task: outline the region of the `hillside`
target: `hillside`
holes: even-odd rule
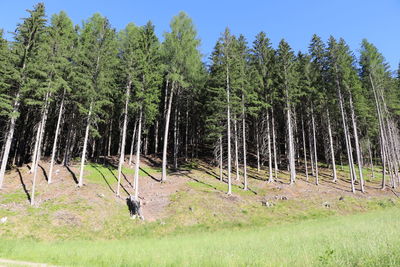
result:
[[[104,161],[108,164],[89,164],[85,170],[84,185],[81,189],[76,186],[77,164],[69,167],[57,166],[53,184],[48,185],[46,181],[48,162],[42,160],[40,175],[38,180],[35,206],[30,206],[29,201],[33,176],[29,172],[29,165],[10,171],[6,176],[4,188],[0,196],[0,218],[7,218],[6,222],[0,224],[0,234],[2,238],[31,238],[39,240],[82,239],[116,239],[137,236],[156,236],[179,232],[188,232],[252,226],[265,226],[330,216],[335,215],[344,215],[398,205],[398,192],[388,189],[384,191],[380,190],[379,177],[367,182],[366,193],[352,194],[345,170],[339,172],[339,183],[331,183],[330,170],[320,167],[320,185],[315,185],[312,175],[308,183],[299,170],[296,185],[289,185],[289,174],[285,171],[281,171],[277,182],[267,184],[265,171],[258,172],[252,168],[249,172],[249,191],[243,191],[241,181],[235,181],[232,196],[226,194],[227,184],[217,179],[218,170],[200,159],[184,165],[179,171],[169,173],[167,182],[160,183],[159,159],[148,157],[142,161],[140,176],[139,195],[143,205],[144,221],[130,218],[126,199],[132,190],[131,183],[133,175],[132,167],[124,166],[121,197],[117,197],[115,193],[117,178],[113,157]]]

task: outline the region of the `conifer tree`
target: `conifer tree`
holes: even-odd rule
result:
[[[162,46],[163,59],[167,66],[166,73],[165,103],[166,103],[164,135],[163,144],[162,169],[162,181],[166,181],[167,177],[167,153],[169,126],[173,100],[174,96],[178,97],[182,90],[189,89],[192,79],[201,69],[201,64],[200,53],[198,49],[200,42],[197,36],[197,33],[192,21],[185,12],[181,12],[173,18],[170,25],[171,29],[171,32],[165,34],[165,40]]]
[[[15,81],[10,91],[10,96],[12,103],[12,112],[9,119],[3,151],[2,160],[0,170],[0,188],[2,188],[6,168],[8,162],[10,149],[14,134],[17,119],[19,116],[19,111],[21,102],[21,98],[23,98],[29,84],[27,72],[28,69],[34,70],[35,61],[31,60],[37,55],[41,36],[45,30],[45,25],[46,21],[45,16],[45,8],[43,3],[39,3],[31,10],[27,10],[29,14],[29,17],[24,19],[22,23],[17,26],[12,47],[12,52],[15,57],[15,68],[16,74]]]
[[[58,111],[56,127],[55,131],[51,156],[48,183],[52,183],[53,170],[56,154],[58,141],[60,133],[61,123],[65,108],[64,107],[68,99],[67,96],[71,91],[71,77],[73,68],[71,59],[73,58],[73,54],[75,49],[75,45],[77,37],[71,20],[64,11],[61,12],[52,16],[51,20],[51,24],[48,31],[48,38],[50,55],[49,62],[50,62],[53,75],[53,86],[57,94],[54,98],[55,102],[58,102]]]
[[[286,114],[287,132],[287,156],[290,174],[290,183],[292,184],[296,181],[295,158],[295,149],[293,129],[294,125],[293,124],[293,106],[296,100],[297,90],[297,75],[295,67],[295,57],[293,52],[288,44],[285,40],[281,40],[277,52],[277,61],[278,73],[279,84],[281,92],[283,102],[285,107],[284,110]]]
[[[84,23],[80,35],[80,39],[79,50],[77,58],[77,68],[80,76],[76,78],[77,87],[81,88],[78,94],[80,95],[79,109],[81,113],[86,115],[86,120],[84,140],[82,152],[78,186],[83,186],[83,174],[86,157],[89,135],[92,124],[98,119],[102,112],[102,107],[109,102],[107,97],[114,84],[114,77],[113,72],[116,61],[117,49],[115,32],[112,28],[108,20],[99,14],[94,14],[89,20]],[[92,129],[95,134],[96,132],[94,129]]]

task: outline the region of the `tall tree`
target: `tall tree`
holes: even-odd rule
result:
[[[287,152],[288,162],[290,174],[290,183],[293,184],[296,180],[295,157],[295,149],[293,129],[294,125],[293,124],[293,106],[296,99],[297,89],[297,75],[295,67],[295,58],[294,54],[289,45],[285,40],[281,40],[277,52],[277,59],[278,75],[280,84],[279,84],[285,108],[287,128]]]
[[[29,17],[24,19],[22,23],[17,26],[12,47],[12,50],[16,58],[16,62],[15,69],[17,73],[15,81],[10,91],[10,96],[12,99],[12,112],[8,124],[6,138],[4,145],[1,165],[0,170],[0,188],[2,188],[6,167],[8,162],[10,149],[14,134],[17,119],[19,116],[19,110],[23,93],[26,92],[27,80],[27,69],[36,62],[32,60],[38,52],[39,41],[41,36],[45,30],[45,25],[46,21],[45,16],[45,8],[43,3],[38,3],[32,10],[28,10]]]
[[[167,159],[168,137],[171,112],[174,95],[178,96],[182,90],[190,88],[190,82],[195,75],[201,70],[201,56],[198,48],[200,44],[200,41],[197,36],[197,33],[192,21],[185,12],[181,12],[173,18],[170,24],[171,30],[172,31],[165,34],[165,40],[162,46],[163,56],[164,60],[167,64],[166,75],[166,91],[165,98],[167,101],[166,109],[163,145],[162,170],[162,181],[166,181],[167,177]]]
[[[104,105],[108,103],[107,97],[114,84],[113,66],[115,66],[117,53],[116,38],[115,32],[112,28],[108,20],[99,14],[94,14],[89,20],[84,23],[80,35],[79,53],[77,65],[80,75],[77,79],[77,83],[81,83],[80,99],[79,106],[81,113],[86,114],[86,122],[84,140],[82,152],[78,186],[83,186],[83,175],[90,129],[92,124],[98,119]]]

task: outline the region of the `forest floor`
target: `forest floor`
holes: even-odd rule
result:
[[[347,167],[338,168],[339,182],[332,183],[331,170],[320,164],[319,169],[320,184],[315,186],[315,178],[311,174],[307,182],[302,169],[298,169],[296,185],[289,185],[289,175],[287,171],[279,171],[277,182],[267,183],[268,172],[264,170],[258,172],[253,168],[249,168],[249,190],[243,191],[243,178],[240,172],[240,180],[236,180],[236,173],[232,173],[233,182],[232,195],[226,195],[227,183],[219,181],[219,169],[210,165],[204,160],[195,160],[182,164],[179,170],[168,173],[168,180],[164,183],[160,183],[161,174],[159,158],[147,157],[142,160],[140,169],[139,196],[143,204],[142,208],[144,220],[130,218],[126,199],[132,192],[133,166],[124,165],[120,197],[116,197],[117,181],[117,166],[115,158],[108,158],[99,163],[89,163],[85,168],[84,185],[81,189],[77,187],[79,163],[67,167],[55,165],[52,184],[47,183],[49,165],[47,161],[40,162],[39,174],[36,187],[35,206],[30,206],[32,175],[29,171],[29,164],[7,173],[4,184],[4,188],[0,193],[0,258],[10,258],[13,253],[5,244],[11,240],[29,240],[26,242],[72,242],[86,240],[97,240],[103,242],[110,240],[129,240],[133,238],[173,238],[177,235],[209,232],[215,233],[229,229],[233,231],[261,227],[271,228],[300,223],[304,221],[338,217],[390,208],[397,210],[400,205],[398,198],[399,192],[389,188],[385,190],[380,190],[380,174],[376,173],[373,180],[369,169],[363,170],[366,181],[366,194],[357,190],[356,194],[351,193]],[[15,256],[16,259],[29,260],[29,258]],[[54,264],[61,263],[56,261],[49,261]],[[45,257],[39,259],[49,260]]]

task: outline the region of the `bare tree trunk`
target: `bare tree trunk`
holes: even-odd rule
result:
[[[37,154],[38,156],[39,151],[41,148],[40,144],[39,144],[43,138],[42,135],[43,133],[44,135],[44,129],[43,127],[43,131],[38,129],[36,138],[35,143],[34,153],[32,163],[32,167],[29,172],[31,173],[36,171],[35,166],[37,166],[36,161],[38,158]],[[41,121],[38,128],[41,126],[43,126],[43,120],[46,119],[47,121],[48,98],[49,99],[50,94],[51,93],[47,92],[45,98],[44,110],[43,108],[42,113]]]
[[[236,177],[236,181],[238,181],[240,180],[239,167],[238,150],[238,138],[237,123],[237,119],[235,114],[234,121],[234,136],[235,154],[235,161]]]
[[[231,129],[230,122],[231,124],[230,111],[230,97],[229,78],[229,69],[227,65],[226,72],[226,76],[227,104],[227,137],[228,147],[227,149],[228,157],[227,161],[228,165],[228,190],[227,194],[230,195],[232,194],[231,177]]]
[[[330,143],[331,157],[333,173],[333,182],[337,182],[337,174],[335,160],[335,153],[333,143],[332,133],[331,126],[329,110],[327,109],[326,108],[327,116],[328,132]]]
[[[269,111],[267,109],[267,130],[268,148],[268,155],[269,173],[268,182],[274,182],[272,166],[272,155],[271,142],[270,125]]]
[[[185,163],[188,159],[188,136],[189,120],[189,106],[188,99],[186,99],[186,111],[185,115],[186,119],[185,132]]]
[[[110,157],[111,155],[111,151],[112,135],[112,126],[113,122],[111,117],[110,119],[110,123],[109,130],[108,141],[107,156]]]
[[[219,157],[220,173],[220,180],[222,183],[223,179],[223,150],[222,139],[222,135],[220,135],[219,138],[219,152],[220,156]]]
[[[45,99],[45,104],[42,113],[42,117],[38,127],[39,139],[37,143],[36,150],[35,166],[34,164],[31,169],[33,169],[34,173],[33,180],[31,195],[31,205],[34,205],[35,196],[35,192],[36,182],[38,170],[38,166],[41,156],[41,148],[45,129],[46,121],[47,121],[48,109],[49,93],[47,93]]]
[[[178,132],[178,121],[179,117],[177,103],[176,103],[175,107],[174,116],[174,125],[173,123],[174,129],[173,127],[174,138],[173,157],[173,165],[175,170],[177,170],[178,166],[178,149],[179,145]]]
[[[355,143],[357,157],[357,161],[359,170],[360,180],[360,186],[361,192],[365,193],[364,186],[364,181],[362,171],[362,162],[361,158],[362,158],[359,144],[358,133],[353,104],[351,92],[350,95],[350,99],[349,97],[351,112],[351,116],[352,120]]]
[[[159,130],[159,124],[158,120],[156,120],[155,129],[155,146],[154,151],[156,155],[158,152],[158,140],[159,132],[158,134]]]
[[[167,163],[167,157],[168,137],[168,133],[169,129],[170,117],[172,106],[172,100],[174,92],[175,83],[173,80],[168,103],[168,107],[165,119],[164,139],[163,140],[163,151],[162,170],[162,177],[161,181],[164,182],[167,180],[167,175],[166,171]],[[168,86],[168,81],[167,84]]]
[[[304,158],[305,170],[306,180],[307,182],[309,178],[308,176],[308,172],[307,159],[306,142],[305,134],[304,125],[303,117],[301,117],[302,129],[303,146],[303,150]]]
[[[350,171],[351,181],[351,189],[354,194],[355,192],[355,188],[354,184],[355,174],[353,170],[352,152],[350,138],[349,139],[348,129],[346,121],[346,117],[344,109],[343,100],[339,83],[338,79],[336,77],[337,92],[338,92],[340,108],[341,113],[342,117],[343,128],[345,136],[346,142],[346,146],[348,157]]]
[[[246,155],[247,157],[246,140],[246,126],[245,111],[244,100],[244,96],[242,93],[242,129],[243,147],[243,164],[244,186],[244,190],[246,190],[248,189],[247,170],[247,162]]]
[[[139,181],[140,161],[140,154],[141,138],[142,118],[142,108],[140,108],[138,124],[138,129],[136,151],[135,171],[134,178],[134,182],[135,194],[134,196],[136,201],[139,201],[138,194],[139,190],[139,186],[138,181]]]
[[[285,91],[286,97],[286,113],[287,117],[288,137],[288,147],[289,151],[288,156],[290,175],[290,184],[291,184],[295,183],[296,177],[295,163],[294,146],[292,123],[292,121],[291,108],[288,89],[287,85],[285,85],[286,87]]]
[[[312,130],[312,128],[309,122],[308,126],[308,130],[309,146],[310,155],[311,169],[311,175],[315,177],[314,159],[313,146]]]
[[[90,128],[91,118],[93,102],[91,102],[88,115],[86,128],[85,133],[84,143],[83,148],[81,160],[80,173],[79,178],[78,187],[82,187],[83,185],[83,174],[84,170],[85,162],[87,147],[88,140]]]
[[[257,161],[257,172],[260,172],[260,157],[259,140],[259,130],[258,128],[259,126],[257,122],[256,127],[256,145]]]
[[[370,161],[371,173],[371,178],[374,179],[375,179],[374,171],[373,156],[372,158],[371,145],[369,138],[368,140],[368,149]]]
[[[273,108],[271,109],[272,129],[272,136],[274,152],[274,166],[275,180],[279,179],[278,178],[278,172],[277,155],[276,137],[275,126],[274,115]]]
[[[122,169],[125,158],[125,154],[126,136],[128,120],[128,110],[130,94],[130,90],[132,82],[129,80],[126,90],[125,97],[126,97],[125,101],[124,116],[121,145],[119,162],[118,169],[118,177],[117,191],[116,193],[118,197],[120,194],[120,185],[121,181]]]
[[[55,158],[57,146],[58,139],[60,128],[62,117],[64,104],[65,88],[64,90],[60,106],[59,111],[56,129],[55,134],[52,151],[50,166],[48,181],[49,185],[52,181],[53,170]]]
[[[312,121],[313,139],[313,144],[314,152],[313,150],[314,155],[315,165],[315,171],[316,185],[320,184],[319,183],[318,168],[317,147],[316,146],[316,132],[315,121],[314,114],[313,105],[311,105],[311,113]]]
[[[128,160],[128,164],[130,167],[132,163],[133,151],[134,146],[135,142],[135,138],[137,125],[137,123],[135,120],[134,129],[132,135],[130,151],[129,162]]]

